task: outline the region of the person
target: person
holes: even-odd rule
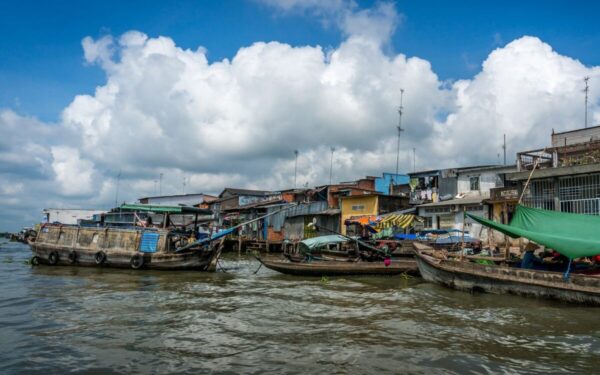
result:
[[[540,248],[538,245],[530,241],[525,248],[525,252],[522,257],[521,268],[526,269],[543,269],[543,261],[535,255],[534,251]]]

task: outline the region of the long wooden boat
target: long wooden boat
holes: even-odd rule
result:
[[[33,253],[32,264],[106,267],[167,270],[190,270],[215,271],[216,263],[222,249],[222,242],[209,245],[200,245],[189,247],[179,252],[181,235],[174,231],[167,229],[100,227],[88,227],[57,225],[46,225],[41,228],[34,241],[29,242]]]
[[[456,259],[444,259],[441,255],[435,256],[431,248],[415,242],[416,255],[415,255],[419,270],[424,280],[458,290],[473,292],[483,292],[499,294],[509,294],[557,300],[574,303],[600,306],[600,277],[573,274],[565,281],[563,273],[475,263],[468,261]]]
[[[417,265],[415,260],[393,260],[390,265],[386,266],[383,261],[376,262],[358,261],[354,262],[350,261],[323,261],[301,262],[292,262],[288,260],[280,258],[257,258],[265,267],[281,273],[300,276],[338,276],[361,275],[396,275],[404,273],[413,274],[417,274]]]

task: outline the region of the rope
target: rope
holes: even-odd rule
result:
[[[219,259],[217,261],[217,265],[221,271],[225,272],[223,273],[228,273],[226,269],[222,266]]]
[[[569,258],[569,261],[567,269],[564,274],[563,277],[564,281],[568,281],[569,279],[569,275],[571,267],[572,259],[573,258]]]

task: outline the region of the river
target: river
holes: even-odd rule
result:
[[[387,277],[307,278],[280,275],[263,267],[255,274],[259,264],[251,258],[228,255],[222,262],[226,272],[211,273],[143,271],[26,265],[31,254],[27,246],[0,239],[0,374],[94,373],[99,374],[163,373],[218,374],[397,373],[433,374],[500,373],[597,373],[600,366],[600,328],[599,309],[519,297],[464,293],[425,283],[418,278]]]

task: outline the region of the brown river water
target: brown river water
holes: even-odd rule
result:
[[[31,254],[27,246],[0,240],[0,374],[130,374],[134,373],[247,374],[348,374],[393,373],[424,374],[539,373],[600,373],[600,309],[518,297],[464,293],[425,283],[418,278],[386,277],[306,278],[280,275],[263,267],[254,275],[259,265],[252,257],[226,256],[222,263],[227,272],[216,273],[139,271],[26,265]]]

